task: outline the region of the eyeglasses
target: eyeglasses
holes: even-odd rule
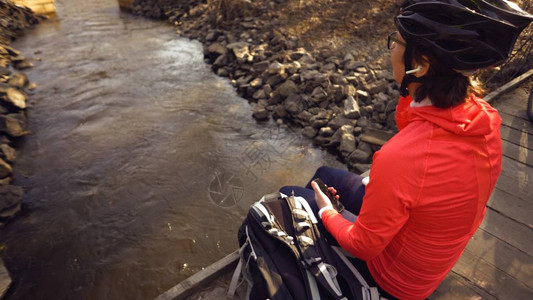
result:
[[[401,41],[395,37],[398,32],[396,31],[395,31],[388,35],[387,43],[387,47],[390,51],[392,49],[391,47],[393,42],[403,46],[406,47],[406,43],[405,43]]]

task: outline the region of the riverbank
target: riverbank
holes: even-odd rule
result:
[[[349,2],[323,0],[310,3],[298,1],[268,1],[216,0],[205,3],[195,0],[174,2],[170,0],[134,0],[122,8],[135,14],[160,19],[165,19],[177,27],[177,33],[181,36],[201,41],[204,45],[205,59],[217,75],[229,78],[241,96],[252,103],[254,118],[261,122],[273,119],[279,124],[286,123],[292,124],[315,144],[334,154],[354,172],[361,173],[368,170],[374,153],[398,131],[395,125],[395,108],[399,95],[398,88],[391,75],[385,38],[394,28],[392,21],[399,5],[396,1],[378,1],[353,4]],[[482,74],[487,78],[494,78],[493,74],[498,73],[498,69]],[[526,70],[532,62],[522,62],[521,66]]]
[[[23,70],[34,66],[31,62],[17,50],[9,46],[14,39],[23,34],[24,30],[38,23],[43,17],[35,15],[30,9],[16,5],[9,1],[0,1],[0,226],[15,215],[20,209],[23,192],[22,188],[12,184],[14,170],[13,166],[16,158],[16,144],[27,134],[26,127],[26,120],[27,98],[37,86],[30,82]]]
[[[16,144],[27,134],[26,127],[26,110],[28,106],[26,102],[29,92],[36,88],[35,84],[30,83],[23,70],[34,66],[19,51],[9,46],[12,41],[22,34],[24,30],[38,23],[40,18],[27,8],[18,6],[9,1],[1,0],[0,5],[0,227],[20,211],[23,193],[23,189],[19,186],[12,184],[14,170],[13,166],[16,158]],[[0,298],[4,296],[11,283],[11,277],[0,258]],[[0,244],[0,252],[4,248]]]

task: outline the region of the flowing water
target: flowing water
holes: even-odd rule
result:
[[[331,155],[310,146],[310,142],[292,130],[273,122],[257,123],[251,116],[251,107],[246,100],[238,97],[227,79],[215,76],[204,62],[200,43],[178,37],[167,24],[121,13],[115,0],[56,0],[58,18],[43,23],[15,42],[14,46],[35,61],[35,67],[27,71],[30,80],[38,84],[38,88],[30,99],[29,129],[32,133],[19,146],[15,180],[25,189],[23,212],[0,230],[1,254],[14,282],[5,299],[152,299],[172,286],[237,248],[236,231],[250,204],[263,194],[275,191],[284,184],[303,185],[320,165],[340,166]]]

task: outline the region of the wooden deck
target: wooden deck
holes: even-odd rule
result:
[[[531,81],[517,89],[494,100],[493,105],[498,109],[503,120],[501,128],[503,155],[502,172],[488,204],[486,215],[483,222],[452,271],[430,299],[533,299],[533,123],[528,120],[526,114],[527,97],[532,83]]]
[[[452,271],[429,299],[433,300],[478,299],[526,300],[533,299],[533,123],[528,120],[525,112],[528,94],[533,84],[533,78],[513,91],[493,98],[492,104],[498,109],[503,120],[501,129],[503,152],[502,172],[488,204],[487,211],[483,222]],[[224,299],[230,277],[230,271],[236,264],[237,253],[235,252],[179,284],[157,298],[157,300],[176,299]]]

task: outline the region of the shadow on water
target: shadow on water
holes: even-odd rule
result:
[[[250,204],[264,194],[276,191],[281,185],[303,185],[320,165],[340,166],[332,156],[313,148],[300,134],[271,122],[259,124],[252,119],[250,105],[236,95],[227,79],[216,77],[204,63],[201,44],[177,38],[168,25],[120,13],[114,0],[57,0],[58,19],[45,22],[13,44],[37,64],[26,73],[38,86],[29,110],[29,128],[32,132],[19,147],[16,182],[25,188],[23,214],[1,229],[2,256],[14,282],[5,299],[145,299],[152,298],[204,267],[237,248],[236,231]]]

